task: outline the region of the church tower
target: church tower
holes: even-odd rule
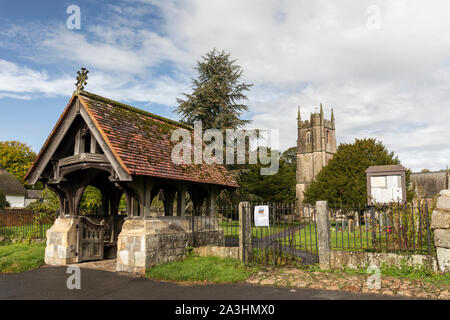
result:
[[[297,121],[298,128],[297,151],[297,172],[296,177],[297,183],[296,188],[297,202],[301,208],[304,196],[304,192],[320,171],[328,162],[336,152],[335,120],[332,108],[331,113],[331,120],[324,119],[324,116],[322,104],[320,104],[320,113],[311,113],[309,120],[302,121],[299,106]]]

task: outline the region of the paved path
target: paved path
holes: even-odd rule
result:
[[[0,299],[56,299],[60,300],[79,299],[130,299],[139,300],[144,299],[149,300],[160,299],[183,300],[225,300],[229,299],[238,300],[263,300],[322,299],[332,300],[339,299],[396,299],[396,297],[389,297],[376,295],[354,294],[347,292],[297,288],[293,289],[245,284],[233,285],[218,284],[198,285],[189,285],[155,281],[136,276],[105,271],[86,269],[81,269],[81,290],[68,290],[66,286],[67,279],[70,275],[66,273],[67,267],[50,267],[46,266],[31,271],[18,274],[0,274]]]

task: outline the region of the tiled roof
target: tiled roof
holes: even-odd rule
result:
[[[94,118],[97,125],[109,142],[114,151],[131,175],[156,177],[177,180],[182,180],[233,187],[239,187],[229,172],[221,165],[215,164],[209,165],[203,162],[199,164],[188,164],[176,165],[171,158],[172,148],[177,143],[171,142],[171,135],[173,130],[180,128],[192,131],[191,127],[182,124],[127,105],[86,92],[80,92],[78,96],[90,115]]]

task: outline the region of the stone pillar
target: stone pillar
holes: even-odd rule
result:
[[[252,237],[251,214],[251,207],[249,202],[240,202],[239,205],[239,258],[245,263],[249,263],[252,253]]]
[[[317,201],[316,204],[317,220],[318,246],[319,262],[320,268],[325,270],[330,269],[330,252],[331,248],[330,241],[330,225],[328,217],[328,207],[326,201]]]
[[[436,249],[438,264],[439,268],[442,272],[446,272],[450,271],[450,189],[446,190],[443,190],[440,192],[436,207],[432,214],[431,221],[431,228],[434,229],[434,241]]]
[[[216,200],[218,193],[216,189],[217,188],[212,187],[211,186],[207,196],[207,202],[208,214],[212,217],[215,213]]]
[[[77,257],[77,249],[78,239],[77,235],[78,231],[79,218],[57,218],[52,227],[46,232],[47,240],[44,260],[47,265],[60,266],[78,262]]]

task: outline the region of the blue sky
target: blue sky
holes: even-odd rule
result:
[[[72,94],[77,70],[83,65],[90,70],[87,90],[177,120],[173,111],[182,92],[189,92],[196,61],[209,50],[216,48],[228,51],[244,70],[245,81],[254,84],[248,100],[249,112],[244,117],[253,120],[251,127],[280,130],[280,148],[285,149],[296,144],[296,107],[301,106],[303,119],[322,102],[327,116],[334,107],[338,142],[352,142],[354,138],[373,137],[379,139],[398,155],[404,165],[415,170],[445,168],[449,163],[450,154],[448,121],[450,117],[450,67],[450,29],[448,1],[390,0],[353,1],[349,0],[326,1],[284,0],[201,0],[37,1],[0,2],[0,140],[18,140],[29,144],[37,153]],[[81,11],[81,30],[71,30],[66,27],[68,5],[78,5]]]

